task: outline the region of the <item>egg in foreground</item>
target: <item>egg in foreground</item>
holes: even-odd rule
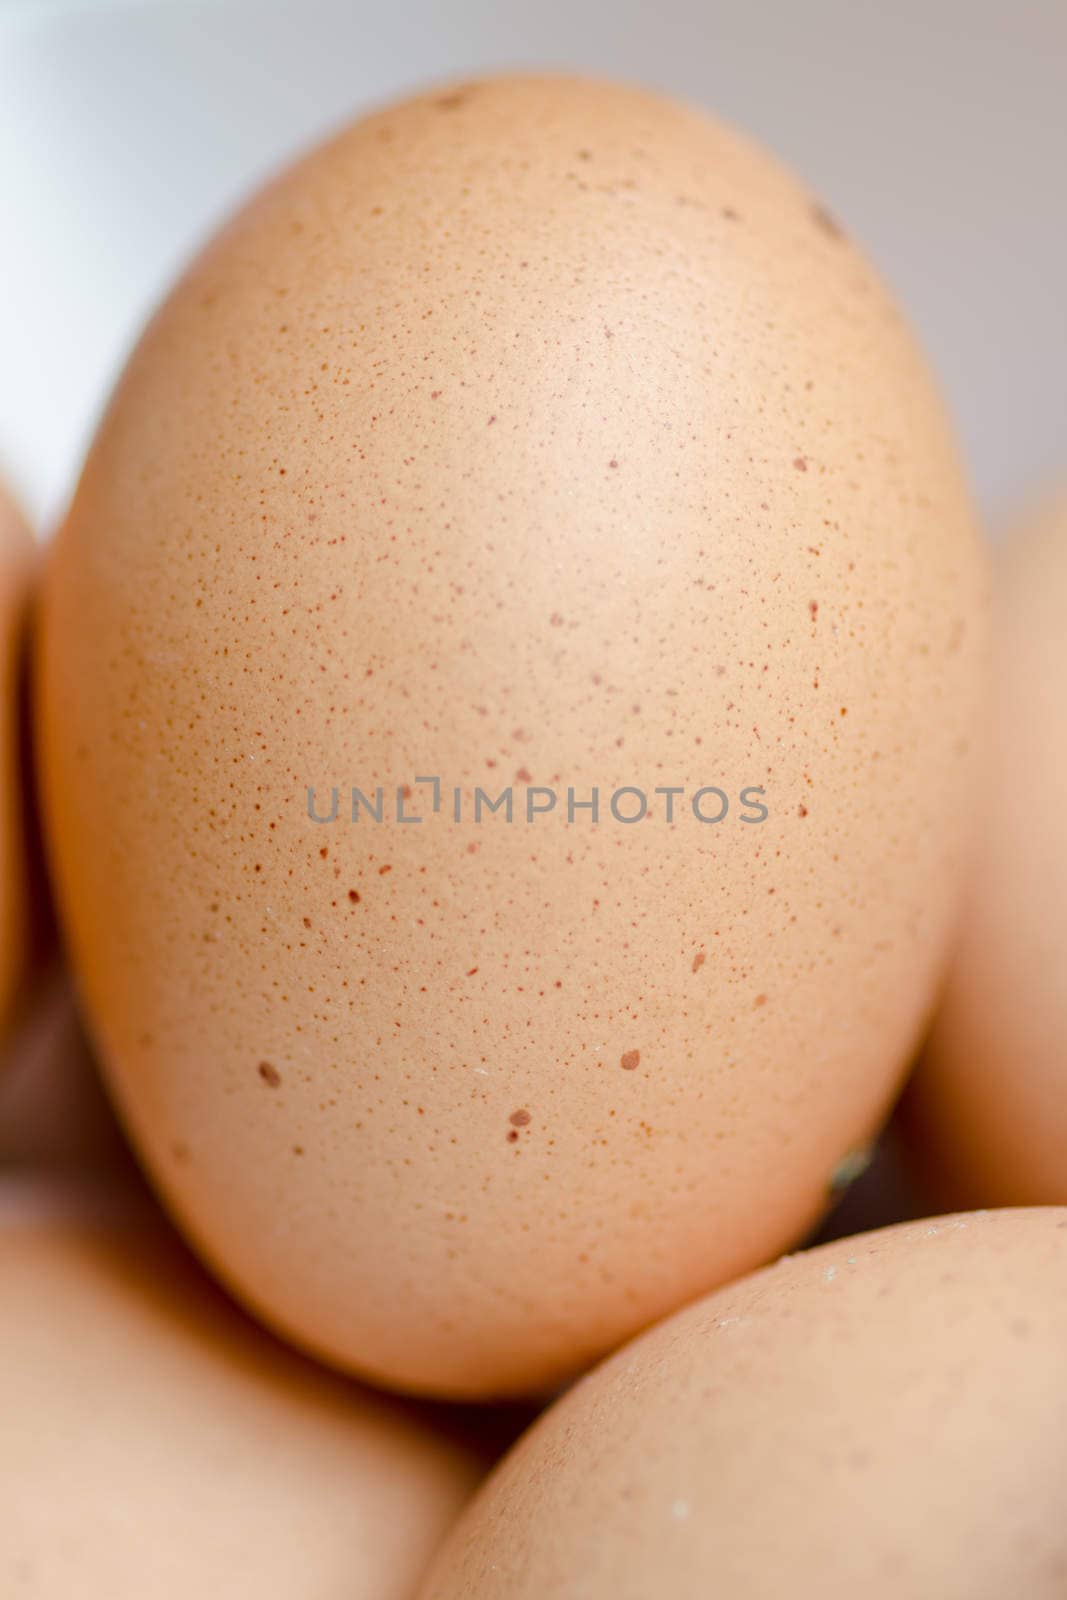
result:
[[[464,1513],[420,1592],[422,1600],[639,1600],[703,1600],[721,1594],[752,1600],[853,1600],[1004,1600],[1005,1595],[1061,1600],[1067,1575],[1063,1488],[1067,1473],[1067,1209],[971,1213],[896,1226],[790,1257],[678,1313],[608,1359],[545,1413],[503,1460]]]
[[[958,888],[983,640],[983,566],[956,454],[923,359],[874,274],[823,207],[763,152],[695,110],[612,84],[533,77],[479,82],[394,105],[356,124],[270,185],[208,248],[149,327],[110,406],[49,565],[41,651],[40,739],[50,852],[73,960],[105,1067],[134,1140],[183,1227],[227,1284],[275,1328],[331,1362],[387,1384],[459,1397],[554,1386],[657,1316],[771,1256],[803,1232],[887,1111],[931,1001]]]
[[[55,1189],[6,1181],[0,1192],[0,1593],[43,1600],[224,1600],[240,1592],[260,1599],[409,1600],[431,1554],[476,1480],[474,1459],[387,1400],[317,1369],[269,1339],[230,1307],[159,1230],[119,1205],[112,1190]]]
[[[1041,505],[997,548],[992,750],[988,775],[981,787],[983,819],[975,865],[968,879],[958,938],[932,1034],[907,1108],[934,1183],[955,1200],[979,1204],[1067,1203],[1067,733],[1067,490]]]

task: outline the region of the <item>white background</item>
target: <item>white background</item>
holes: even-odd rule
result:
[[[394,0],[342,5],[338,0],[144,0],[139,4],[18,4],[0,0],[0,468],[46,528],[61,512],[99,407],[139,326],[192,249],[236,200],[289,154],[373,102],[432,80],[501,66],[568,68],[636,78],[694,99],[759,136],[801,172],[867,247],[918,325],[955,413],[980,501],[992,516],[1067,466],[1067,0],[529,0]]]

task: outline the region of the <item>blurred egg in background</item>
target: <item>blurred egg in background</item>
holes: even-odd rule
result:
[[[5,1595],[31,1594],[38,1600],[109,1600],[148,1593],[163,1600],[233,1596],[235,1583],[256,1596],[341,1595],[357,1600],[408,1600],[426,1562],[481,1473],[478,1455],[431,1420],[327,1374],[282,1348],[228,1305],[139,1198],[109,1185],[7,1178],[0,1180],[0,1416],[0,1585]]]
[[[1067,492],[1051,493],[1010,527],[997,553],[991,746],[980,790],[981,832],[960,918],[958,941],[933,1031],[907,1110],[932,1186],[950,1204],[1047,1204],[1067,1201]]]
[[[27,859],[27,837],[25,747],[23,720],[23,662],[30,587],[36,561],[33,541],[21,513],[4,484],[0,482],[0,1027],[5,1035],[16,1006],[19,983],[28,977],[33,940],[31,932],[30,871]]]

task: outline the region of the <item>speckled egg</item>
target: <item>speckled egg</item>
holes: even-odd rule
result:
[[[1063,1486],[1067,1472],[1067,1209],[948,1216],[842,1240],[779,1263],[690,1307],[635,1341],[582,1381],[538,1421],[503,1461],[464,1513],[420,1592],[421,1600],[709,1600],[710,1596],[811,1600],[1005,1600],[1062,1600],[1067,1579]]]
[[[34,558],[34,543],[19,512],[0,484],[0,1028],[6,1027],[15,1001],[18,982],[25,969],[27,957],[26,869],[23,830],[23,801],[19,723],[19,683],[26,604]]]
[[[908,1103],[909,1118],[935,1186],[956,1204],[1067,1204],[1067,624],[1067,489],[1033,510],[997,548],[995,623],[995,683],[989,772],[981,787],[983,817],[975,868],[968,878],[959,936],[928,1049]]]
[[[0,1194],[0,1593],[40,1600],[229,1600],[236,1593],[272,1600],[309,1596],[340,1600],[409,1600],[432,1554],[477,1480],[476,1460],[417,1416],[290,1353],[237,1313],[158,1229],[113,1190],[35,1186],[7,1181]]]
[[[50,848],[71,950],[94,1033],[135,1143],[189,1235],[238,1295],[292,1339],[344,1368],[415,1390],[476,1397],[552,1386],[661,1314],[775,1253],[810,1224],[889,1104],[930,1001],[956,896],[983,634],[983,564],[953,446],[921,355],[874,273],[822,206],[764,153],[696,111],[630,88],[522,77],[433,92],[362,120],[273,183],[209,246],[147,330],[108,410],[49,566],[41,657],[40,736]]]

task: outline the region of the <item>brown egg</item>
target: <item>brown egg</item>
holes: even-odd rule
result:
[[[54,964],[38,974],[30,1001],[22,1008],[6,1054],[5,1070],[0,1075],[0,1169],[49,1170],[130,1170],[133,1162],[108,1101],[76,1010],[67,973]]]
[[[1067,1203],[1067,840],[1067,490],[1025,521],[998,549],[992,759],[983,794],[983,825],[976,867],[971,877],[948,981],[909,1110],[936,1184],[965,1203]]]
[[[1062,1600],[1067,1580],[1063,1485],[1067,1471],[1067,1209],[966,1214],[895,1227],[795,1255],[696,1304],[647,1333],[580,1382],[527,1432],[472,1501],[431,1570],[420,1600],[637,1600],[780,1599],[953,1600]]]
[[[0,484],[0,1029],[9,1023],[19,981],[26,967],[26,865],[24,857],[19,718],[19,681],[24,619],[34,550],[33,541],[17,509]]]
[[[395,105],[357,124],[265,190],[195,264],[141,341],[102,427],[51,564],[45,607],[40,728],[51,851],[71,947],[95,1034],[137,1144],[187,1232],[235,1291],[285,1334],[342,1367],[417,1390],[475,1397],[552,1385],[657,1316],[779,1251],[818,1215],[842,1161],[867,1142],[890,1102],[931,998],[955,896],[983,631],[983,565],[952,444],[921,356],[873,272],[817,202],[765,154],[697,112],[630,88],[532,77],[487,81]]]
[[[292,1355],[239,1316],[157,1229],[99,1191],[38,1189],[10,1183],[0,1186],[0,1417],[0,1593],[44,1600],[177,1600],[319,1596],[350,1600],[408,1600],[438,1542],[474,1484],[474,1460],[401,1409]]]

